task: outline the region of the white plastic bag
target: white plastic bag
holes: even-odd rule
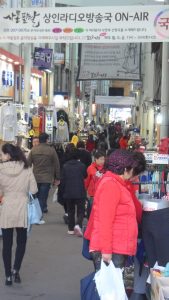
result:
[[[52,202],[57,202],[58,198],[58,187],[57,187],[53,195]]]
[[[33,224],[38,224],[42,217],[42,211],[40,206],[39,201],[36,197],[35,199],[31,193],[29,193],[28,210],[28,227]]]
[[[119,268],[115,268],[115,267],[112,260],[108,266],[106,266],[102,259],[101,265],[101,269],[95,274],[95,278],[94,278],[96,285],[97,290],[101,300],[126,300],[128,299],[126,294],[125,291],[122,275],[122,270]]]

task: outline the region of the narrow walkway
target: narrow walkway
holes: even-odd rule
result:
[[[0,260],[0,299],[5,300],[54,300],[80,300],[79,280],[93,270],[93,265],[81,256],[81,251],[82,239],[74,236],[67,236],[67,226],[64,224],[62,219],[63,213],[62,207],[58,204],[53,202],[49,199],[49,213],[45,216],[46,224],[38,226],[34,225],[28,241],[27,248],[20,275],[21,274],[22,281],[21,285],[15,284],[11,287],[6,287],[4,284],[4,271],[2,257]],[[0,252],[2,249],[2,242],[0,238]]]

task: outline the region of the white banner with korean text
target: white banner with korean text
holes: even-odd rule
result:
[[[1,9],[0,18],[0,42],[3,43],[13,42],[18,43],[72,43],[127,43],[156,42],[169,41],[169,5],[161,6],[157,5],[155,6],[126,6],[84,7],[59,7],[53,8],[43,7],[8,9]]]
[[[136,102],[136,101],[134,97],[118,96],[96,96],[95,99],[95,103],[98,104],[110,105],[115,108],[128,108],[132,106],[135,106]]]
[[[80,45],[79,55],[80,59],[79,64],[79,68],[77,80],[108,80],[112,79],[125,80],[140,80],[140,49],[141,47],[139,43],[132,43],[124,44],[126,43],[118,44],[114,43],[108,44],[100,44],[84,44]]]

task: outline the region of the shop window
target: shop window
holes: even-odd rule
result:
[[[109,96],[124,96],[124,88],[116,87],[110,87],[109,90]]]

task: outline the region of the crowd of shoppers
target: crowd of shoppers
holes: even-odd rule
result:
[[[48,212],[48,208],[47,201],[51,185],[58,186],[58,202],[62,204],[64,208],[64,220],[68,227],[67,234],[83,237],[83,222],[85,214],[86,200],[90,200],[91,211],[84,236],[89,242],[89,248],[93,259],[94,265],[96,271],[100,269],[101,258],[108,264],[112,259],[115,266],[122,268],[128,255],[135,255],[137,243],[138,229],[138,224],[141,220],[141,215],[142,211],[141,206],[136,197],[134,189],[131,183],[132,178],[138,175],[145,170],[146,164],[143,153],[127,151],[126,149],[127,136],[121,137],[119,144],[119,149],[112,149],[107,152],[108,145],[105,133],[99,134],[96,141],[90,134],[86,143],[79,139],[72,143],[68,143],[62,157],[58,158],[57,154],[54,148],[49,145],[49,136],[45,133],[41,133],[38,139],[33,139],[32,148],[27,159],[19,147],[11,144],[5,144],[2,148],[2,161],[0,165],[0,195],[2,196],[0,220],[0,225],[3,235],[3,256],[6,278],[6,285],[12,285],[13,277],[15,282],[22,282],[19,273],[24,255],[26,246],[27,234],[27,210],[28,192],[35,194],[38,198],[41,208],[43,214]],[[12,269],[12,248],[13,232],[16,227],[17,235],[17,245],[14,263]],[[43,224],[46,222],[42,219],[39,224]]]

